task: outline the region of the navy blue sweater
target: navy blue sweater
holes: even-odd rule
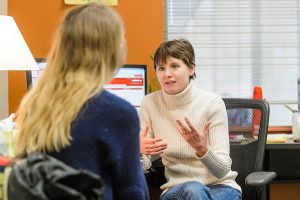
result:
[[[105,187],[104,200],[120,199],[141,200],[148,199],[148,191],[140,161],[139,140],[139,121],[136,110],[126,101],[106,91],[102,93],[92,98],[84,105],[76,119],[72,124],[71,129],[71,134],[72,138],[71,145],[57,153],[50,153],[52,156],[77,169],[84,169],[100,175],[104,179]]]

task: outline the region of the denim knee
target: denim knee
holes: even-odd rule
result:
[[[209,192],[209,188],[205,185],[195,181],[189,181],[191,182],[186,182],[186,183],[182,185],[182,190],[183,194],[186,193],[185,196],[195,197],[193,198],[196,199],[198,198],[196,197],[202,196],[202,197],[206,196],[210,196]]]
[[[167,192],[163,195],[162,194],[161,200],[211,200],[212,198],[210,194],[209,189],[208,187],[198,182],[194,181],[190,181],[178,185],[172,188]]]

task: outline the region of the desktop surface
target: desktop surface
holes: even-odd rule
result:
[[[267,142],[266,147],[266,149],[300,149],[300,142],[295,142],[293,139],[293,135],[291,134],[268,134]]]
[[[277,143],[266,144],[265,159],[265,169],[268,171],[272,171],[276,172],[276,179],[272,182],[284,182],[289,183],[300,182],[300,172],[299,168],[300,164],[300,143],[294,142],[291,134],[270,134],[272,135],[276,135],[272,137],[280,136],[281,137],[286,136],[287,138],[285,142]]]

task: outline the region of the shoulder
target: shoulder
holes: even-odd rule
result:
[[[149,100],[150,100],[150,101],[155,99],[159,97],[159,95],[160,97],[162,92],[160,89],[159,91],[153,92],[149,94],[148,94],[143,98]]]
[[[104,91],[96,95],[89,100],[86,104],[86,109],[90,110],[91,112],[95,112],[103,114],[106,113],[108,117],[114,114],[114,113],[118,113],[118,116],[121,116],[122,114],[126,115],[130,117],[136,115],[137,117],[137,112],[136,110],[130,103],[123,99],[105,90]]]
[[[125,109],[125,110],[129,109],[130,110],[134,110],[134,108],[129,102],[124,99],[109,92],[105,90],[105,91],[101,92],[103,93],[98,97],[99,100],[105,104],[110,105],[122,110]]]
[[[203,102],[204,104],[205,102],[210,104],[211,103],[215,102],[215,101],[219,102],[220,101],[222,102],[223,101],[221,97],[215,93],[208,91],[198,88],[195,88],[195,90],[197,94],[197,99]]]
[[[161,90],[159,91],[153,92],[147,95],[143,98],[143,103],[157,102],[161,97],[162,99],[162,94]]]
[[[196,96],[196,100],[198,104],[209,109],[223,109],[225,108],[225,104],[223,100],[218,94],[208,91],[198,88],[195,89],[195,90],[197,94]]]
[[[142,101],[141,105],[141,109],[149,108],[150,109],[158,105],[158,104],[162,99],[162,92],[160,91],[155,91],[157,92],[153,92],[145,96]]]
[[[196,90],[199,96],[201,96],[203,98],[210,100],[220,97],[217,95],[218,94],[208,91],[198,88],[196,88]]]

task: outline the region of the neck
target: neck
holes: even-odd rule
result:
[[[195,96],[195,92],[193,92],[195,89],[195,87],[192,81],[190,81],[189,85],[182,91],[180,93],[173,95],[168,94],[164,91],[162,91],[163,97],[164,100],[167,105],[168,106],[172,108],[173,107],[180,107],[187,104],[191,101],[192,101]]]

